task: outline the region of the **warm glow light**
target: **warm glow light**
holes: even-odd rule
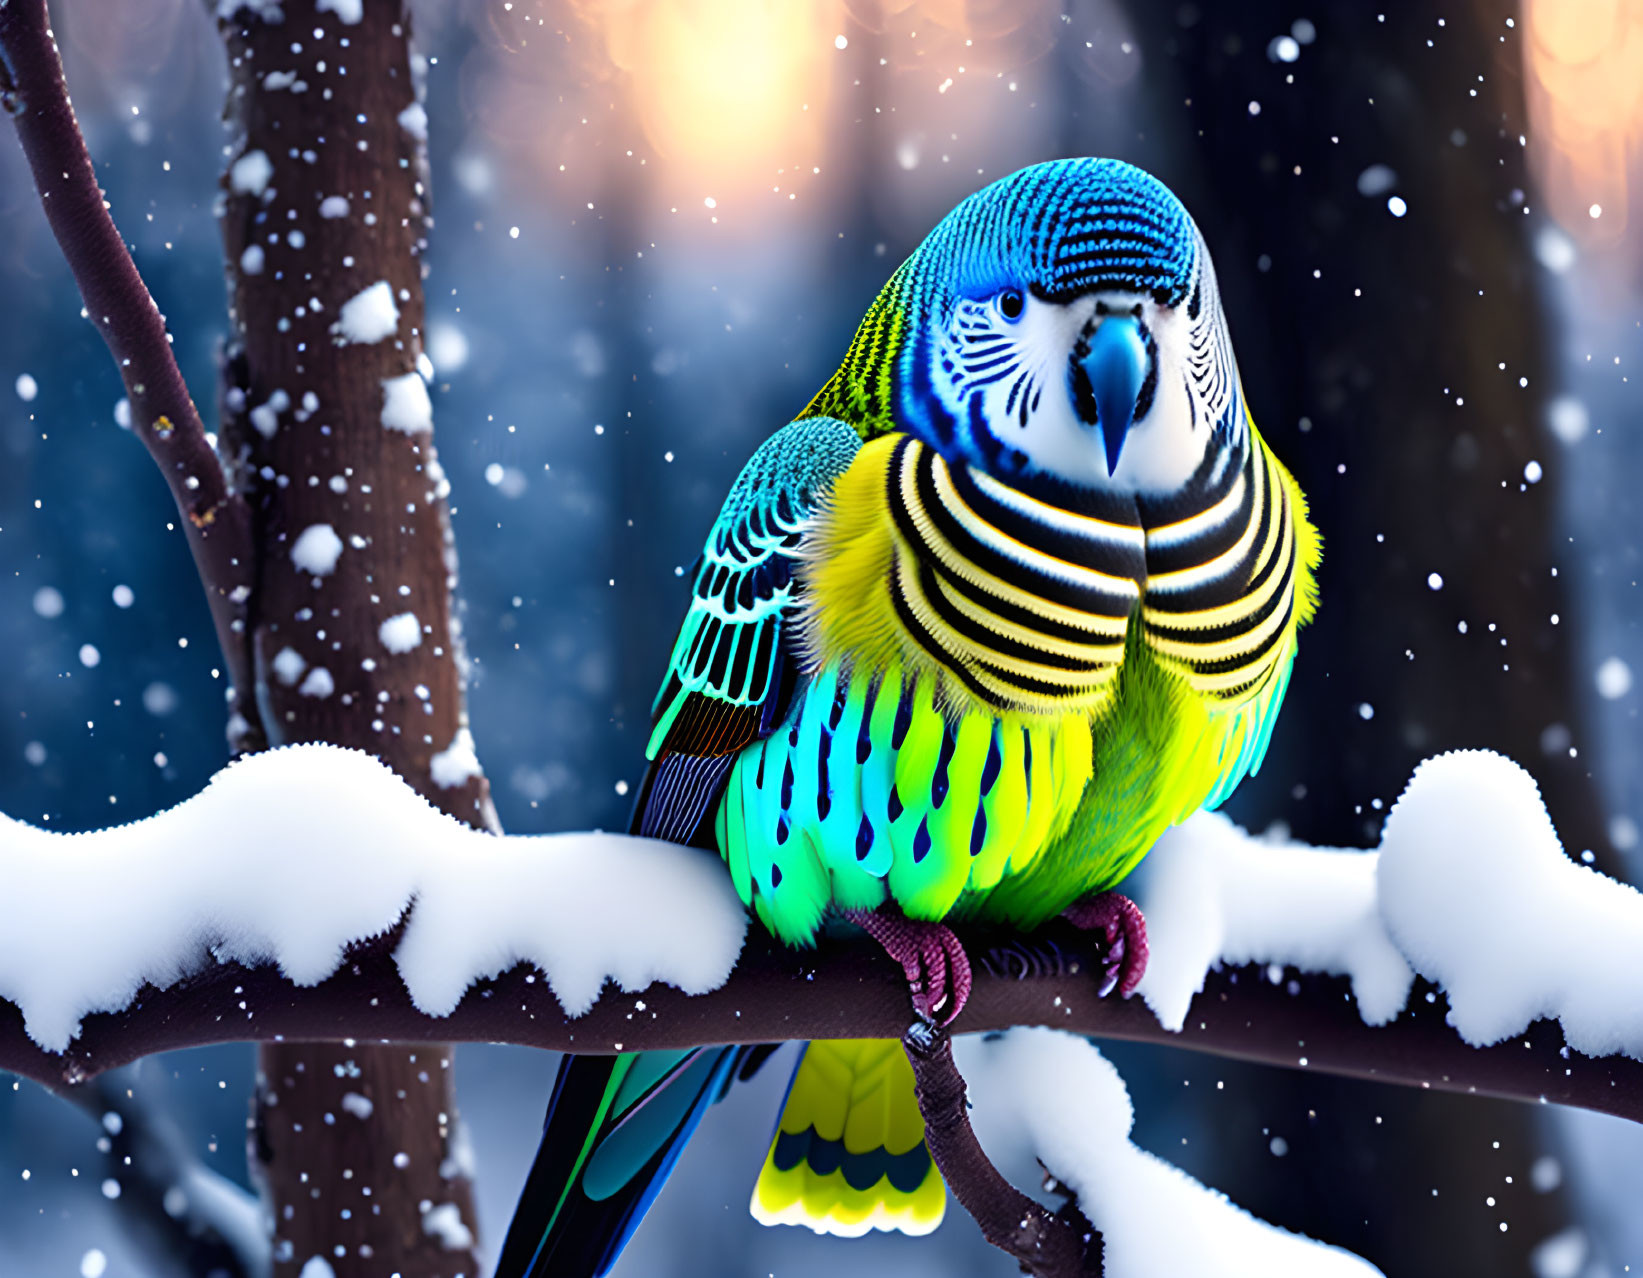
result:
[[[719,198],[768,187],[778,171],[819,166],[833,62],[838,56],[839,6],[826,0],[595,0],[580,7],[583,14],[602,32],[612,63],[626,74],[639,124],[675,187],[719,192]]]
[[[1527,0],[1525,50],[1530,121],[1530,158],[1538,180],[1537,196],[1565,229],[1586,245],[1632,249],[1628,235],[1634,162],[1643,133],[1643,0]]]
[[[816,218],[831,200],[850,199],[863,172],[880,162],[919,177],[894,189],[876,183],[881,217],[910,200],[922,225],[929,213],[919,194],[935,181],[954,199],[995,173],[989,154],[1038,154],[1056,106],[1037,70],[1062,26],[1058,0],[486,0],[473,14],[486,36],[463,61],[460,90],[473,141],[457,162],[464,186],[490,180],[487,151],[514,182],[527,182],[581,225],[642,210],[669,209],[685,235],[709,234],[715,243],[795,224],[777,208]],[[1090,82],[1100,94],[1134,74],[1140,63],[1121,27],[1085,44]],[[1020,89],[1040,113],[1000,112],[1000,97]]]

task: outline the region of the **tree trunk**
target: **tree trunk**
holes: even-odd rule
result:
[[[287,1],[276,14],[244,7],[219,25],[227,45],[231,82],[226,114],[231,136],[222,219],[234,337],[224,365],[222,444],[251,501],[258,562],[249,620],[258,701],[270,745],[323,740],[382,758],[434,805],[480,828],[497,824],[466,733],[460,639],[452,613],[455,561],[443,475],[433,450],[428,392],[417,370],[423,339],[422,249],[429,220],[422,115],[407,14],[397,0]],[[251,1154],[274,1214],[276,1274],[293,1278],[317,1255],[338,1275],[475,1275],[473,1192],[455,1148],[456,1118],[449,1048],[274,1044],[262,1047]]]

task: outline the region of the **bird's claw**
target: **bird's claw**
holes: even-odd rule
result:
[[[863,928],[902,967],[908,981],[914,1011],[921,1021],[940,1029],[952,1023],[967,1001],[972,985],[972,973],[968,957],[957,937],[943,924],[909,919],[897,912],[855,910],[843,912],[845,918]]]
[[[1144,916],[1132,900],[1122,894],[1108,891],[1081,900],[1065,911],[1064,916],[1079,930],[1099,933],[1104,943],[1102,956],[1103,980],[1099,993],[1106,998],[1115,990],[1126,999],[1134,992],[1146,970],[1149,950]]]

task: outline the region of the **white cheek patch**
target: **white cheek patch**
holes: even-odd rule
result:
[[[1218,310],[1207,304],[1195,323],[1183,307],[1166,311],[1138,296],[1112,294],[1101,297],[1116,314],[1141,304],[1143,320],[1156,342],[1157,380],[1149,410],[1130,427],[1116,471],[1109,476],[1101,431],[1079,419],[1069,367],[1077,340],[1096,313],[1096,296],[1055,304],[1030,295],[1018,320],[1005,320],[991,300],[961,299],[951,329],[933,348],[932,387],[957,427],[957,444],[967,458],[1004,479],[1027,468],[1080,486],[1126,494],[1174,492],[1189,481],[1202,463],[1217,420],[1226,412],[1231,390],[1230,356]],[[981,439],[971,422],[977,411],[987,429]],[[1225,393],[1208,394],[1220,376]],[[1212,275],[1205,280],[1205,297],[1214,292]]]
[[[1105,452],[1099,432],[1081,421],[1076,412],[1068,374],[1065,367],[1067,356],[1063,354],[1062,365],[1035,412],[1024,426],[1011,422],[1010,439],[1036,469],[1083,486],[1104,486],[1107,479]]]
[[[1069,345],[1065,343],[1061,318],[1052,312],[1059,310],[1029,297],[1018,320],[1005,320],[991,301],[962,299],[957,306],[952,329],[945,334],[936,351],[936,375],[931,379],[948,412],[958,421],[967,421],[978,396],[986,406],[986,419],[1002,441],[1013,442],[1006,428],[1028,422],[1057,378],[1058,362],[1064,360]]]
[[[1106,472],[1098,435],[1079,421],[1071,399],[1068,372],[1070,353],[1095,306],[1089,298],[1062,305],[1028,297],[1019,320],[1007,321],[989,301],[961,300],[953,328],[937,348],[933,384],[948,413],[955,419],[972,459],[1008,475],[1021,465],[1087,485]],[[991,439],[973,439],[971,416],[977,399]]]

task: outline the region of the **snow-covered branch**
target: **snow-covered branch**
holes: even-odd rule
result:
[[[233,763],[198,796],[144,823],[70,836],[5,820],[0,833],[0,999],[0,1067],[48,1082],[79,1079],[155,1051],[227,1040],[493,1041],[593,1052],[700,1044],[902,1034],[910,1017],[901,973],[859,937],[830,937],[817,952],[789,952],[753,930],[712,854],[608,834],[493,837],[434,810],[380,763],[360,753],[306,744]],[[1472,753],[1429,760],[1390,816],[1379,855],[1264,844],[1216,817],[1195,818],[1163,842],[1132,884],[1153,925],[1153,968],[1140,999],[1100,1000],[1081,937],[1053,929],[1026,941],[969,936],[978,976],[958,1033],[1036,1024],[1421,1087],[1575,1105],[1643,1121],[1643,1062],[1631,1055],[1581,1056],[1552,1019],[1562,1016],[1579,1049],[1638,1051],[1643,1015],[1581,963],[1643,935],[1643,897],[1563,858],[1526,774],[1498,756]],[[1534,960],[1532,979],[1505,957],[1519,950]]]
[[[1126,1088],[1116,1071],[1088,1041],[1038,1028],[1017,1030],[998,1038],[961,1040],[957,1045],[958,1063],[967,1082],[977,1134],[991,1159],[1024,1177],[1041,1165],[1070,1193],[1082,1223],[1098,1231],[1101,1272],[1109,1278],[1215,1274],[1217,1278],[1371,1278],[1380,1272],[1357,1256],[1262,1222],[1181,1171],[1128,1141],[1134,1115]],[[1079,1269],[1063,1264],[1061,1271],[1077,1275]]]
[[[230,677],[230,712],[237,711],[235,749],[260,747],[246,620],[254,569],[250,512],[244,497],[231,489],[172,353],[164,321],[112,219],[72,107],[45,0],[10,0],[0,6],[0,100],[13,120],[49,224],[83,297],[85,312],[107,344],[125,386],[131,429],[148,449],[171,491],[206,593]]]

